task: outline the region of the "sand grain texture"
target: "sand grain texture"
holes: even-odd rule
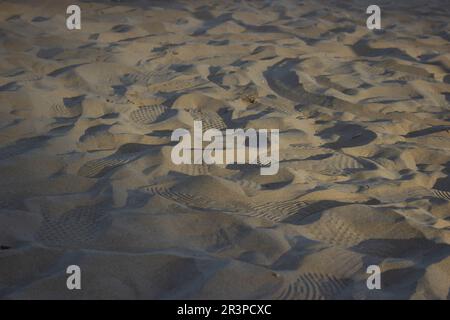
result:
[[[450,8],[446,0],[381,1],[383,31],[371,31],[366,28],[366,1],[119,1],[82,1],[82,30],[70,31],[65,28],[65,7],[75,1],[0,1],[0,298],[9,299],[250,299],[450,299]],[[261,177],[259,165],[173,165],[170,156],[172,131],[178,128],[192,129],[194,120],[203,121],[203,129],[263,128],[280,130],[280,169],[277,175]],[[65,267],[72,264],[82,267],[82,291],[67,291]],[[381,267],[382,290],[368,290],[366,268],[373,263]]]

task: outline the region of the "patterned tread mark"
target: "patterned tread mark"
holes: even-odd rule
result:
[[[55,103],[50,107],[52,116],[58,118],[74,118],[80,116],[82,112],[80,108],[75,108],[77,107],[72,108],[66,107],[64,104],[60,103]]]
[[[357,232],[343,220],[336,217],[337,216],[332,215],[327,218],[326,221],[319,221],[320,226],[310,228],[310,232],[313,237],[317,240],[328,244],[347,247],[355,245],[359,243],[365,239],[361,234]]]
[[[349,280],[345,279],[340,279],[332,275],[312,272],[306,272],[299,276],[297,280],[289,284],[281,293],[278,299],[287,300],[297,299],[314,300],[323,300],[334,299],[349,285]]]
[[[127,163],[131,160],[129,156],[111,156],[103,159],[93,160],[88,162],[81,167],[77,175],[79,175],[90,178],[96,178],[100,177],[104,175],[109,171],[117,167]]]
[[[340,251],[334,251],[334,254],[328,254],[329,258],[332,262],[329,264],[332,268],[332,273],[336,276],[340,278],[346,278],[344,279],[350,278],[356,274],[360,272],[365,272],[364,265],[361,255],[355,254],[354,252],[346,250]]]
[[[265,204],[252,206],[249,212],[243,213],[249,216],[268,219],[274,222],[279,222],[299,212],[299,210],[307,206],[307,203],[302,201],[296,200],[290,200],[286,201],[283,201],[267,203]]]
[[[135,124],[142,125],[146,125],[154,123],[163,119],[168,114],[170,109],[163,105],[149,105],[147,106],[142,106],[135,110],[131,112],[129,117]]]
[[[151,81],[152,73],[150,72],[136,72],[134,73],[127,73],[121,76],[120,78],[120,82],[125,85],[131,85],[137,83],[142,83],[147,84]]]
[[[320,160],[307,160],[303,161],[303,163],[306,167],[323,174],[327,174],[332,175],[345,173],[345,171],[352,170],[359,170],[364,168],[364,165],[359,162],[358,160],[353,157],[341,154],[336,154],[331,157]]]
[[[353,157],[345,155],[339,154],[331,159],[330,160],[329,166],[332,171],[341,171],[349,169],[361,169],[365,167],[358,161],[358,160]]]
[[[89,161],[82,166],[78,171],[78,175],[90,178],[98,178],[103,176],[115,168],[130,162],[134,160],[141,155],[146,146],[145,145],[131,144],[128,144],[121,146],[117,152],[109,156],[102,159],[97,159]]]
[[[202,130],[205,131],[209,129],[216,129],[221,130],[226,129],[226,125],[223,120],[217,113],[213,112],[207,112],[199,110],[189,110],[189,112],[195,121],[202,121]]]
[[[432,192],[435,197],[445,200],[450,201],[450,193],[449,191],[445,191],[436,189],[432,189]]]
[[[37,234],[37,239],[46,245],[51,246],[80,247],[93,241],[99,236],[106,226],[109,220],[109,217],[105,209],[99,206],[81,206],[73,209],[63,214],[58,219],[53,219],[45,215],[43,223]]]

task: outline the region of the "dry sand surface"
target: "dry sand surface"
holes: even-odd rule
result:
[[[256,298],[266,299],[450,299],[450,7],[447,1],[377,1],[382,9],[382,31],[370,31],[366,26],[368,1],[129,1],[81,1],[82,30],[69,31],[65,26],[66,6],[76,1],[39,1],[0,1],[0,297],[6,299],[85,299],[89,298],[182,299]],[[280,130],[280,169],[277,175],[262,176],[258,165],[174,165],[171,160],[171,132],[177,128],[191,128],[195,119],[210,128],[263,128]],[[66,289],[66,267],[75,263],[82,269],[82,291]],[[381,266],[382,290],[368,290],[366,267],[373,264]]]

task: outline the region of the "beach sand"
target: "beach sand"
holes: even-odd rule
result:
[[[66,7],[76,1],[0,1],[0,299],[450,299],[450,8],[447,1],[381,1],[382,30],[369,30],[366,26],[368,1],[86,1],[77,3],[81,8],[81,30],[66,29]],[[195,119],[209,128],[280,129],[280,167],[277,175],[261,175],[259,165],[175,165],[171,160],[171,132],[178,128],[191,128]],[[78,264],[82,273],[82,290],[66,289],[66,267]],[[366,284],[370,264],[381,268],[381,290],[369,290]]]

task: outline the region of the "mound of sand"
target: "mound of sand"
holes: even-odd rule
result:
[[[366,28],[366,1],[172,1],[166,2],[144,1],[91,1],[81,2],[82,30],[70,31],[65,28],[65,8],[74,1],[6,1],[0,3],[0,297],[9,299],[46,298],[85,299],[89,298],[168,299],[173,298],[360,299],[450,299],[450,10],[446,0],[412,1],[380,1],[383,31],[371,31]],[[170,158],[172,130],[192,127],[194,120],[201,120],[205,128],[225,129],[246,128],[280,129],[280,170],[275,176],[260,176],[260,165],[174,165]],[[66,289],[66,267],[73,264],[82,267],[82,291]],[[368,265],[380,265],[382,290],[367,290]]]

